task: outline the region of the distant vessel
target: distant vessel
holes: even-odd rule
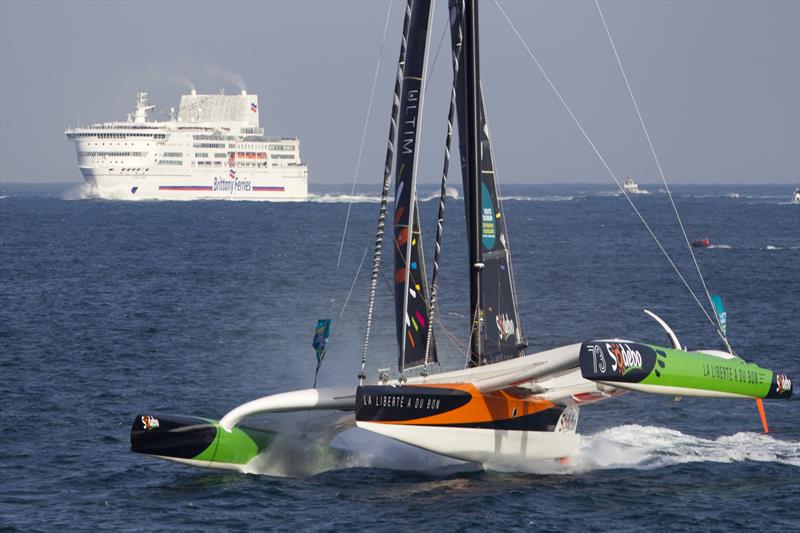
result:
[[[711,244],[710,240],[707,236],[706,238],[697,239],[691,243],[692,247],[705,248],[707,248],[711,246]]]
[[[632,177],[627,177],[623,185],[624,190],[628,193],[637,194],[644,192],[639,189],[638,185]]]
[[[155,107],[148,104],[147,93],[138,92],[136,110],[124,121],[102,123],[67,129],[64,135],[75,143],[79,168],[84,178],[98,196],[111,199],[238,199],[245,200],[305,199],[307,195],[307,167],[300,158],[298,138],[263,137],[263,129],[259,127],[258,96],[243,91],[236,95],[214,94],[199,94],[193,89],[190,94],[181,96],[177,118],[172,108],[169,121],[149,121],[147,113]]]
[[[793,203],[795,203],[800,204],[800,188],[797,188],[794,193],[793,198]]]

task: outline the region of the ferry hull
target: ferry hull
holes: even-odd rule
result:
[[[303,200],[307,199],[307,176],[273,176],[252,178],[246,177],[232,179],[211,175],[192,176],[188,175],[116,175],[98,172],[92,169],[82,168],[82,173],[92,195],[103,199],[120,200],[212,200]]]

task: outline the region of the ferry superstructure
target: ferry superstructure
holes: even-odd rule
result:
[[[300,157],[298,138],[266,137],[259,123],[258,96],[244,91],[237,95],[214,94],[199,94],[193,89],[190,94],[182,96],[177,117],[172,109],[168,121],[150,121],[147,114],[155,107],[148,104],[147,93],[138,92],[136,110],[124,121],[93,124],[86,127],[68,128],[65,132],[66,138],[75,142],[79,169],[95,195],[110,199],[154,199],[177,200],[211,199],[262,200],[302,200],[307,198],[307,167]]]

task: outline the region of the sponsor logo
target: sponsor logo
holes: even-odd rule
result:
[[[157,418],[152,416],[141,416],[141,420],[144,427],[148,432],[159,427],[159,422]]]
[[[791,380],[789,379],[787,375],[781,374],[776,374],[776,391],[778,394],[782,394],[788,391],[792,388]]]
[[[558,422],[556,429],[559,432],[575,431],[577,426],[578,416],[578,409],[571,406],[565,409]]]
[[[252,191],[252,186],[251,181],[240,179],[230,179],[218,178],[214,177],[213,191],[226,191],[230,192],[237,191]]]
[[[642,369],[642,357],[639,351],[632,349],[629,345],[621,343],[606,343],[606,350],[611,356],[611,369],[621,375],[624,375],[629,372],[636,369]]]
[[[481,222],[482,242],[485,249],[490,250],[494,248],[496,239],[496,233],[495,214],[492,201],[492,196],[486,184],[482,182],[481,187]]]
[[[496,323],[500,336],[501,340],[504,341],[513,336],[515,336],[515,325],[512,319],[506,314],[496,316]]]
[[[417,126],[419,94],[419,89],[410,89],[406,94],[405,116],[401,118],[399,137],[400,136],[401,154],[413,154],[415,149]]]
[[[382,395],[365,395],[362,402],[363,406],[406,409],[425,410],[435,410],[440,408],[440,399],[436,398],[405,395]]]
[[[604,374],[607,368],[605,359],[602,348],[598,345],[592,345],[588,346],[588,350],[592,353],[593,357],[594,367],[594,371],[595,373],[599,372]]]

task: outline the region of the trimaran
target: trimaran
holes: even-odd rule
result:
[[[790,398],[793,389],[789,378],[743,360],[730,350],[685,350],[665,321],[650,313],[669,334],[671,348],[621,339],[596,339],[526,355],[517,307],[508,236],[498,191],[480,81],[477,0],[449,0],[454,81],[449,112],[442,193],[445,187],[453,119],[457,119],[469,245],[471,327],[467,360],[464,369],[431,374],[428,369],[438,361],[432,326],[435,308],[444,193],[440,202],[433,275],[429,289],[425,272],[416,192],[417,138],[420,130],[433,5],[429,0],[407,0],[374,258],[364,350],[359,381],[347,386],[298,390],[266,396],[236,407],[218,421],[199,417],[153,414],[136,416],[131,433],[132,450],[202,467],[240,470],[275,441],[277,433],[240,426],[242,420],[257,413],[325,410],[347,411],[358,427],[449,457],[474,462],[546,460],[570,457],[578,452],[580,439],[576,432],[579,406],[631,391],[676,396],[757,399],[766,431],[761,399]],[[393,163],[395,167],[393,231],[396,333],[399,352],[397,377],[382,373],[375,382],[368,382],[364,371]],[[315,345],[323,347],[328,325],[323,320]]]

